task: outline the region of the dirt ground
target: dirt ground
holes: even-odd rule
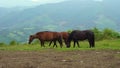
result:
[[[82,50],[76,51],[57,51],[50,49],[51,50],[43,51],[0,51],[0,68],[120,68],[120,51],[116,50],[112,51],[114,50],[102,50],[98,51],[94,50],[80,51]]]

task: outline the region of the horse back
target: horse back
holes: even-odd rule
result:
[[[84,40],[89,38],[95,34],[91,31],[89,30],[80,31],[78,30],[73,30],[75,31],[72,31],[69,37],[69,39],[80,40]]]
[[[45,31],[43,32],[41,32],[37,33],[37,37],[42,40],[48,41],[56,39],[62,36],[57,32]]]

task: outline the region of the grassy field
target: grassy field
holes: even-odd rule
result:
[[[48,43],[45,44],[46,47],[41,47],[40,44],[35,44],[37,45],[33,44],[29,45],[30,44],[23,44],[19,45],[21,44],[17,45],[10,45],[0,46],[0,50],[1,50],[5,51],[3,50],[8,51],[35,51],[46,50],[51,49],[60,51],[75,50],[104,50],[102,49],[107,50],[120,50],[120,39],[117,39],[113,40],[108,40],[96,41],[95,44],[95,48],[89,48],[89,43],[86,41],[81,41],[79,42],[80,46],[80,48],[77,47],[77,44],[75,48],[74,49],[72,45],[74,44],[72,42],[71,47],[72,48],[66,48],[65,44],[63,48],[61,48],[59,47],[59,43],[57,48],[55,47],[53,48],[52,44],[49,48]]]
[[[12,45],[0,46],[0,68],[76,68],[80,67],[85,68],[119,68],[120,66],[120,39],[115,39],[117,40],[110,40],[96,41],[96,47],[94,48],[89,48],[89,45],[87,41],[83,41],[79,42],[81,46],[80,48],[76,47],[77,48],[70,47],[72,48],[67,48],[66,49],[65,44],[63,48],[58,47],[58,48],[49,47],[48,44],[49,43],[46,43],[46,47],[40,48],[42,47],[38,44],[34,45],[34,44],[29,45],[27,44]],[[73,43],[72,44],[73,46]]]

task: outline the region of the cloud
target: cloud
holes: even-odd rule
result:
[[[44,3],[42,4],[47,3],[54,3],[63,1],[65,0],[32,0],[30,1],[35,2]]]
[[[103,2],[103,0],[93,0],[99,2]]]
[[[39,2],[39,0],[30,0],[33,2]]]

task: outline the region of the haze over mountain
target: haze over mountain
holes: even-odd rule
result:
[[[8,42],[12,40],[14,40],[26,42],[30,34],[33,34],[38,31],[50,30],[53,31],[65,31],[73,29],[80,29],[80,30],[93,28],[96,27],[100,29],[106,28],[110,28],[117,31],[120,31],[120,23],[119,25],[120,19],[120,8],[119,10],[120,3],[119,5],[120,1],[118,0],[68,0],[60,3],[48,4],[47,4],[34,7],[30,8],[23,8],[17,9],[19,8],[10,9],[1,7],[0,10],[0,42]]]

